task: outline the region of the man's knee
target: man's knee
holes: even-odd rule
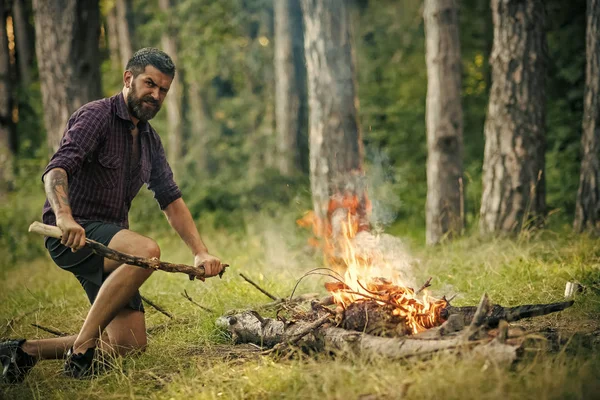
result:
[[[109,244],[110,248],[123,253],[145,258],[160,258],[161,252],[157,243],[152,239],[128,230],[122,230],[115,235]],[[104,272],[111,273],[123,264],[120,262],[108,259],[104,259]]]
[[[149,258],[160,258],[161,253],[160,248],[156,242],[152,239],[148,238],[146,238],[140,246],[140,251],[143,255],[144,257]]]

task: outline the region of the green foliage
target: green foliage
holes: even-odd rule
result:
[[[45,165],[38,160],[31,160],[21,160],[18,165],[15,185],[20,190],[8,194],[7,200],[0,205],[0,248],[3,254],[0,259],[4,268],[10,268],[17,262],[31,260],[44,254],[43,237],[28,232],[28,227],[34,220],[41,220],[42,210],[45,199],[41,174]]]

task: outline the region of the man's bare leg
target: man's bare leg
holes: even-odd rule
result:
[[[95,346],[101,326],[106,328],[99,345],[104,352],[123,355],[129,352],[144,349],[147,343],[145,327],[144,312],[122,308],[150,274],[150,272],[139,267],[124,265],[132,274],[138,276],[139,286],[131,282],[127,282],[128,290],[132,294],[120,296],[126,299],[120,301],[123,305],[117,309],[114,318],[106,309],[99,318],[90,318],[91,308],[86,319],[87,327],[96,325],[91,346],[83,346],[83,353],[87,348]],[[80,334],[56,338],[32,340],[26,340],[21,347],[23,351],[39,359],[62,359],[70,348],[75,346],[76,341],[83,331],[83,326]],[[160,257],[160,250],[154,241],[143,236],[127,230],[122,230],[115,235],[109,244],[110,247],[122,252],[147,257]],[[119,263],[112,260],[104,259],[104,271],[110,274],[121,267]],[[114,289],[120,290],[121,279],[128,279],[129,274],[123,274],[115,282],[113,289],[108,291],[109,298]],[[107,279],[97,297],[95,304],[99,301],[102,290],[108,283]],[[91,340],[86,340],[84,331],[83,342]],[[117,306],[112,301],[112,307]],[[138,269],[142,274],[137,274]]]
[[[73,354],[83,353],[88,349],[96,346],[101,333],[122,310],[143,283],[151,275],[152,271],[135,266],[127,265],[120,265],[114,261],[105,259],[104,270],[110,274],[103,284],[73,345]],[[160,257],[160,250],[157,244],[153,240],[128,230],[122,230],[115,235],[109,244],[110,248],[133,255],[149,258]],[[135,318],[132,322],[136,324],[133,330],[130,323],[127,329],[134,331],[133,336],[137,336],[137,340],[145,346],[145,325],[138,327],[143,319],[143,313],[133,314],[127,312],[123,315]],[[119,321],[124,318],[119,319],[111,330],[115,335],[121,330]],[[118,343],[114,339],[108,338],[114,343]],[[143,328],[143,340],[141,334]]]
[[[46,339],[32,340],[26,340],[21,349],[28,354],[40,359],[62,359],[66,353],[73,345],[77,337],[77,335]]]
[[[109,345],[113,353],[123,356],[133,352],[144,351],[147,345],[147,341],[145,321],[145,316],[143,312],[125,308],[109,323],[105,330],[109,341]],[[103,349],[106,347],[103,342]]]
[[[26,353],[35,357],[39,360],[44,359],[60,359],[64,358],[67,352],[73,345],[78,335],[72,335],[68,336],[54,338],[26,340],[21,348]],[[103,335],[102,339],[103,343],[112,343],[111,339],[106,335]],[[107,352],[111,352],[112,348],[103,344],[102,350]]]
[[[143,351],[147,344],[144,314],[143,312],[124,308],[117,315],[107,326],[100,342],[100,346],[103,352],[114,355],[124,355],[136,351]],[[34,340],[26,340],[22,347],[23,351],[35,357],[39,360],[44,359],[60,359],[64,358],[67,352],[73,345],[78,335],[67,336],[55,338]]]

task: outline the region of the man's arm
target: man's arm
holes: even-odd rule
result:
[[[85,245],[85,230],[73,219],[71,209],[69,202],[68,177],[66,171],[61,168],[55,168],[44,174],[44,185],[46,194],[49,202],[56,216],[56,223],[62,232],[62,238],[61,243],[66,246],[71,247],[74,252]]]
[[[201,238],[188,208],[182,198],[179,198],[172,202],[163,210],[167,218],[169,223],[175,230],[193,253],[195,258],[194,263],[196,267],[202,265],[204,266],[207,277],[214,276],[220,273],[223,268],[219,259],[209,254],[208,250]]]

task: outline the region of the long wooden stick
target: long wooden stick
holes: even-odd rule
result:
[[[203,281],[205,280],[205,270],[204,266],[195,267],[183,264],[177,264],[161,261],[157,259],[150,259],[129,255],[112,249],[96,241],[86,238],[86,246],[90,247],[93,252],[103,257],[130,265],[133,265],[149,269],[160,270],[168,272],[178,272],[187,274],[191,278],[197,278]],[[46,225],[36,221],[31,224],[28,231],[58,239],[62,238],[62,232],[59,227]],[[219,275],[221,277],[228,265],[223,263],[224,269]]]

